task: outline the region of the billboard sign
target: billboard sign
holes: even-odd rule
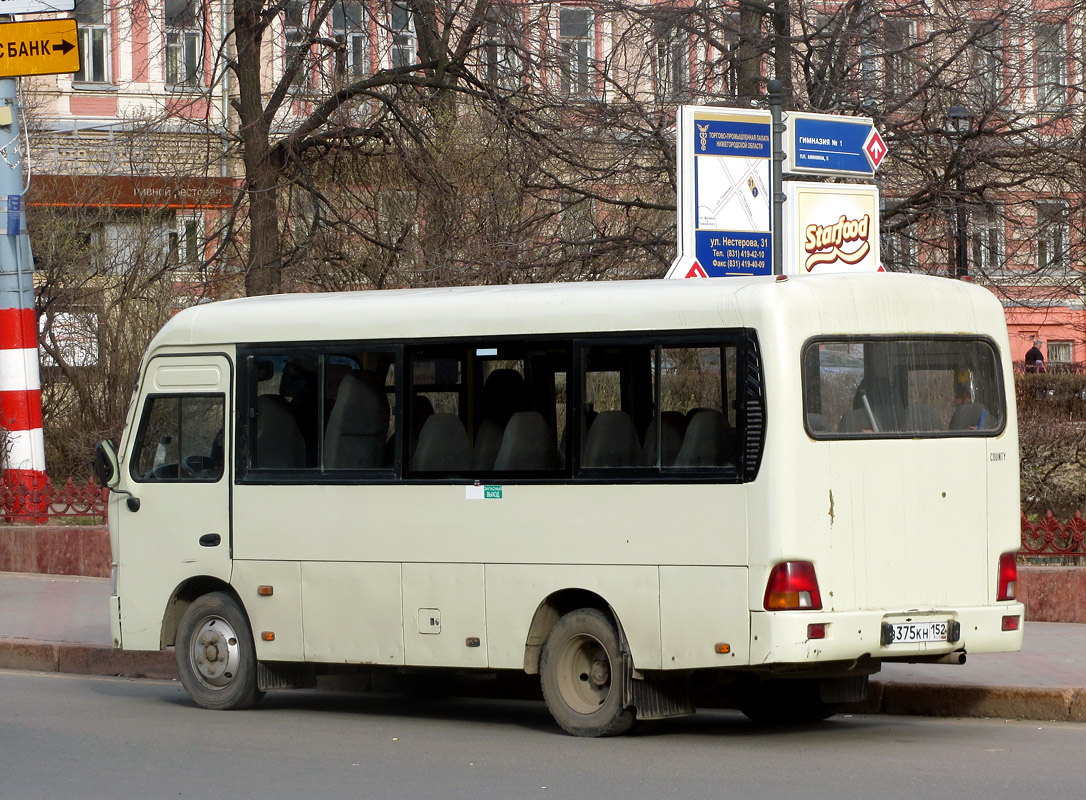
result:
[[[772,254],[770,165],[772,157],[772,123],[769,111],[681,106],[677,128],[677,256],[668,273],[669,278],[711,277],[772,274]]]
[[[788,233],[784,250],[784,274],[808,274],[813,273],[882,271],[879,243],[879,195],[877,186],[865,184],[835,184],[804,182],[788,182],[785,186],[787,200],[785,206],[786,214],[785,229]]]

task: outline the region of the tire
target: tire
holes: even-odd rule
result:
[[[634,708],[623,706],[624,664],[615,627],[606,614],[596,609],[586,608],[573,611],[563,616],[548,635],[542,650],[540,668],[542,690],[548,708],[558,725],[570,735],[589,737],[617,736],[628,732],[635,720]]]
[[[239,603],[230,594],[215,592],[200,597],[191,604],[183,616],[178,629],[175,652],[179,676],[187,692],[197,704],[207,709],[226,710],[250,708],[264,696],[257,685],[255,650],[250,625]]]
[[[754,723],[760,725],[784,725],[820,722],[834,715],[837,710],[836,704],[826,703],[821,700],[819,683],[814,680],[793,679],[789,680],[773,680],[760,683],[746,683],[737,690],[735,698],[737,708]]]

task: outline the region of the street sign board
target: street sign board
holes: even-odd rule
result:
[[[768,111],[712,107],[680,106],[676,148],[678,184],[677,256],[666,276],[677,279],[772,273],[770,164],[772,156],[772,121]]]
[[[879,188],[872,184],[822,183],[791,181],[786,183],[784,274],[881,271],[879,240]]]
[[[40,75],[78,72],[80,65],[76,20],[62,19],[10,23],[0,24],[0,77]]]
[[[872,176],[886,153],[886,146],[874,127],[871,118],[792,112],[788,112],[784,172],[815,175]]]
[[[17,14],[29,14],[63,12],[69,12],[74,10],[76,0],[0,0],[0,15]]]

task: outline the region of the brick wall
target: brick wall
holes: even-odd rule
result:
[[[1019,566],[1019,583],[1017,596],[1026,606],[1026,621],[1086,623],[1086,567],[1071,567]]]
[[[111,555],[108,530],[105,525],[93,526],[0,526],[0,571],[103,577],[110,576]]]

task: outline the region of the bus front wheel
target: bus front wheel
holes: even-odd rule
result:
[[[257,686],[255,650],[250,625],[244,612],[236,600],[227,593],[216,592],[199,597],[187,609],[179,625],[175,650],[179,676],[188,694],[202,707],[217,710],[250,708],[264,696]]]
[[[547,706],[558,725],[568,733],[577,736],[596,737],[621,735],[630,729],[635,719],[634,709],[623,705],[622,690],[625,669],[614,624],[604,613],[596,609],[585,608],[569,612],[561,618],[549,634],[543,646],[540,663],[541,684]]]

